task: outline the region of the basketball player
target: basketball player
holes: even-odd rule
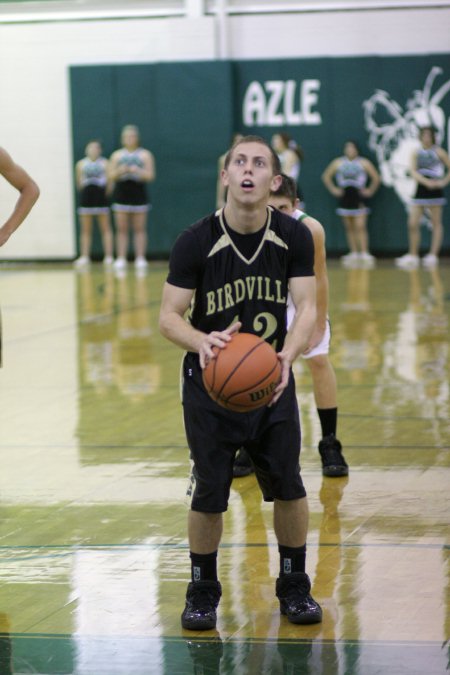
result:
[[[310,582],[305,570],[308,506],[299,466],[300,424],[291,364],[309,345],[315,322],[314,244],[310,231],[301,223],[292,228],[292,219],[267,207],[270,190],[276,190],[281,181],[279,159],[268,143],[257,136],[246,136],[233,145],[226,157],[222,178],[228,192],[225,208],[204,218],[180,234],[172,250],[168,276],[163,291],[160,315],[160,330],[164,336],[187,351],[183,363],[183,406],[185,427],[193,465],[193,489],[188,525],[192,580],[187,589],[186,604],[181,619],[183,628],[190,630],[209,630],[216,626],[216,611],[221,595],[221,586],[217,576],[217,556],[233,475],[233,460],[238,449],[244,445],[251,456],[264,500],[274,502],[274,527],[280,554],[280,574],[275,587],[281,611],[291,622],[304,624],[321,622],[321,608],[310,595]],[[214,357],[213,347],[224,348],[239,329],[259,335],[275,346],[281,365],[282,377],[269,406],[247,413],[237,413],[225,410],[211,399],[203,386],[201,372],[206,363]],[[288,332],[286,326],[286,306],[288,289],[295,307],[295,315]],[[190,307],[189,321],[184,317]]]
[[[313,236],[315,253],[314,264],[316,283],[316,307],[317,315],[315,327],[308,347],[302,354],[311,372],[313,383],[314,395],[322,431],[322,439],[319,444],[319,452],[321,456],[323,476],[339,477],[348,475],[348,466],[342,454],[342,445],[336,437],[337,423],[337,386],[335,373],[328,356],[331,335],[328,314],[328,280],[326,264],[325,233],[320,222],[298,209],[299,200],[297,199],[295,180],[283,174],[281,186],[270,195],[270,204],[275,208],[305,224]],[[295,309],[288,296],[287,316],[288,328],[294,316]]]
[[[34,181],[22,167],[16,164],[6,150],[0,147],[0,174],[20,193],[13,210],[11,214],[0,228],[0,246],[4,245],[13,233],[23,222],[37,200],[40,193],[38,186]]]
[[[315,399],[322,430],[322,439],[319,444],[323,476],[339,477],[348,475],[348,466],[342,453],[342,445],[336,437],[337,423],[337,386],[335,373],[328,356],[331,333],[328,316],[328,281],[326,265],[325,236],[324,229],[319,222],[299,209],[295,180],[286,174],[282,174],[282,181],[278,189],[270,194],[270,204],[275,208],[303,223],[309,228],[313,236],[315,255],[314,265],[316,280],[316,305],[317,315],[316,324],[309,347],[302,355],[311,371]],[[253,462],[243,447],[236,457],[233,468],[234,477],[239,477],[251,474],[253,470]],[[295,312],[288,296],[287,316],[288,328]]]
[[[144,270],[148,265],[146,258],[147,238],[146,224],[149,205],[146,184],[152,182],[155,178],[155,163],[153,153],[139,146],[139,129],[133,125],[126,125],[122,130],[121,138],[122,146],[111,155],[110,162],[110,180],[115,183],[112,208],[114,213],[117,231],[117,257],[114,263],[115,270],[124,270],[127,264],[128,234],[129,226],[133,228],[134,238],[135,266],[138,270]]]
[[[341,258],[344,266],[350,266],[361,265],[367,267],[374,267],[375,259],[369,252],[369,241],[367,227],[367,220],[370,210],[367,206],[366,200],[374,194],[380,185],[381,179],[374,165],[366,158],[360,156],[358,146],[355,141],[349,140],[344,144],[344,152],[343,156],[336,158],[328,165],[321,178],[329,192],[340,200],[336,212],[342,219],[350,252]]]

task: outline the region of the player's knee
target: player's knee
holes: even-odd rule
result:
[[[196,487],[192,499],[191,508],[194,510],[209,513],[222,513],[227,511],[230,492],[230,480],[218,480],[211,482],[203,483],[197,480]]]
[[[323,354],[319,354],[314,356],[307,360],[308,365],[312,373],[313,372],[320,372],[326,370],[328,367],[328,359],[327,355]]]

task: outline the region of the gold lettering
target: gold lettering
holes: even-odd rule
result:
[[[235,293],[235,302],[238,303],[245,299],[245,285],[243,280],[242,279],[238,279],[234,281]]]
[[[257,278],[258,286],[258,290],[257,299],[259,300],[263,299],[262,285],[263,281],[263,277],[259,276]]]
[[[221,312],[222,310],[223,312],[223,304],[222,300],[223,294],[223,288],[219,288],[218,290],[217,288],[217,298],[218,304],[217,311]]]
[[[276,293],[277,297],[276,298],[276,302],[282,304],[286,304],[286,296],[282,296],[281,293],[281,288],[282,282],[279,280],[275,280],[276,288]]]
[[[225,308],[227,309],[231,307],[235,304],[233,300],[232,290],[233,290],[232,286],[230,283],[226,283],[224,287],[225,301]]]
[[[283,294],[282,280],[273,280],[269,277],[257,276],[248,276],[248,277],[237,279],[231,283],[227,283],[222,287],[206,293],[206,315],[209,316],[233,307],[238,303],[256,298],[259,300],[264,300],[281,304],[286,304],[286,298]]]
[[[247,288],[248,298],[250,301],[253,297],[255,284],[255,277],[246,277],[246,280],[245,278]]]
[[[207,316],[208,316],[215,313],[216,309],[216,305],[214,297],[215,295],[214,291],[209,291],[211,292],[207,292],[207,313],[206,311]]]
[[[265,277],[266,292],[265,299],[267,301],[274,301],[275,299],[274,295],[271,293],[270,289],[270,285],[271,279],[267,277]]]

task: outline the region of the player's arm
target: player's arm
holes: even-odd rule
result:
[[[284,345],[280,355],[291,364],[307,347],[314,329],[317,314],[316,307],[316,280],[314,276],[308,276],[306,277],[294,277],[289,280],[289,289],[293,303],[295,307],[295,314],[286,337]]]
[[[159,327],[162,335],[182,348],[189,351],[198,352],[203,338],[203,333],[197,330],[187,323],[185,316],[193,297],[194,293],[194,289],[186,289],[175,286],[166,282],[163,288],[159,320]]]
[[[379,187],[381,181],[380,176],[377,170],[371,161],[365,158],[362,159],[362,164],[369,177],[370,181],[368,186],[364,188],[361,192],[365,197],[372,197]]]
[[[308,350],[317,345],[321,340],[325,332],[328,313],[329,288],[326,261],[325,234],[324,228],[318,220],[308,216],[302,221],[312,233],[314,242],[314,269],[316,281],[316,321],[313,333],[310,342],[308,346]]]
[[[8,153],[2,148],[0,148],[0,173],[20,194],[12,213],[0,229],[0,246],[6,243],[14,231],[19,227],[33,207],[39,196],[40,192],[39,188],[35,182],[22,167],[16,164]]]
[[[343,190],[337,186],[333,180],[339,166],[340,161],[339,157],[330,163],[325,170],[322,175],[322,180],[325,186],[332,195],[336,197],[341,197],[343,193]]]
[[[194,293],[194,289],[183,289],[166,282],[163,289],[159,321],[159,327],[162,335],[185,350],[199,353],[201,367],[204,368],[207,362],[215,357],[212,347],[224,348],[231,339],[231,335],[240,329],[241,324],[237,322],[224,331],[214,331],[208,334],[198,330],[186,321],[185,315],[191,303]]]
[[[296,311],[285,340],[283,348],[278,354],[281,365],[281,380],[275,391],[270,406],[277,402],[288,383],[292,362],[303,352],[307,349],[313,332],[316,319],[316,282],[314,276],[289,278],[289,290]]]

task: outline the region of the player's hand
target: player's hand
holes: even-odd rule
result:
[[[277,356],[280,362],[281,368],[281,378],[279,383],[274,391],[273,397],[268,405],[268,408],[272,406],[277,402],[288,385],[291,367],[291,362],[283,352],[278,352]]]
[[[201,368],[204,369],[211,359],[217,358],[214,349],[216,347],[220,349],[226,347],[227,343],[231,341],[234,333],[238,332],[242,325],[241,322],[236,322],[223,331],[214,331],[204,336],[199,348],[199,359]]]
[[[316,324],[307,348],[303,352],[303,354],[307,354],[319,344],[323,338],[325,331],[325,327],[321,327]]]

